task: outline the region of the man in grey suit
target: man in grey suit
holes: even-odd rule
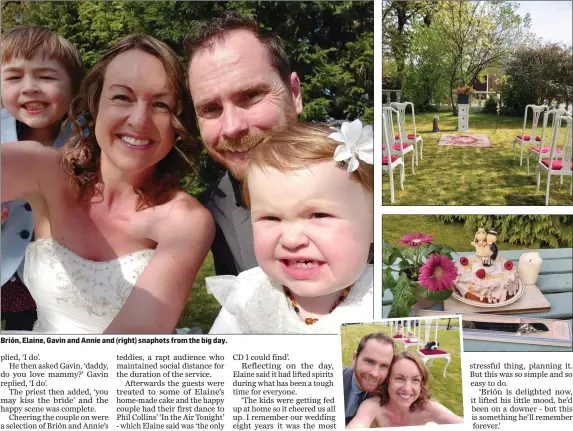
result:
[[[282,45],[277,37],[263,32],[253,19],[231,12],[226,12],[215,18],[194,23],[193,32],[186,40],[185,53],[188,60],[189,88],[196,114],[203,144],[210,156],[227,170],[220,182],[206,191],[198,198],[211,212],[216,222],[216,234],[212,248],[216,273],[220,275],[234,275],[257,266],[254,251],[250,212],[243,202],[240,183],[249,159],[249,153],[265,136],[264,132],[275,129],[296,121],[302,112],[302,98],[299,79],[296,72],[291,71],[289,61]]]
[[[388,374],[394,353],[394,342],[392,338],[381,332],[369,334],[363,337],[359,343],[357,348],[353,355],[353,367],[344,367],[343,372],[343,382],[345,413],[345,423],[348,424],[356,414],[359,406],[369,395],[375,391],[386,378]]]

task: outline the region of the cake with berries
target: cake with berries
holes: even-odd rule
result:
[[[483,259],[477,255],[469,257],[463,257],[455,263],[458,274],[453,284],[454,291],[466,299],[487,304],[498,304],[506,302],[516,295],[519,290],[519,279],[511,261],[498,257],[493,260],[489,266],[484,265]]]

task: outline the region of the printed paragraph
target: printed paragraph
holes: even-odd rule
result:
[[[564,423],[573,421],[573,370],[570,362],[540,362],[520,363],[505,361],[507,362],[473,363],[469,365],[470,389],[470,400],[473,425],[473,429],[500,429],[504,423],[513,423],[523,421],[560,421]]]
[[[0,354],[0,362],[3,366],[0,372],[1,380],[0,413],[10,421],[5,425],[0,423],[0,429],[93,429],[97,430],[108,429],[109,415],[100,413],[99,407],[108,403],[108,391],[91,384],[103,377],[108,377],[108,365],[102,362],[68,362],[64,360],[43,360],[40,354]]]
[[[261,356],[251,355],[234,355],[240,369],[233,371],[233,396],[240,397],[241,405],[233,408],[234,429],[242,430],[275,429],[301,429],[301,425],[295,422],[302,421],[308,425],[303,429],[335,429],[335,398],[331,396],[321,398],[308,396],[309,391],[305,388],[332,388],[334,376],[332,364],[320,362],[316,364],[306,362],[296,363],[289,360],[289,355],[266,354]]]
[[[225,357],[221,355],[191,355],[186,353],[181,355],[175,354],[148,356],[128,355],[117,355],[117,376],[120,387],[116,392],[118,426],[122,429],[183,429],[193,429],[190,423],[195,422],[198,429],[223,429],[225,382],[220,379],[223,375]]]
[[[3,347],[0,359],[0,430],[17,429],[59,430],[90,429],[153,430],[224,430],[337,429],[338,411],[335,403],[342,403],[342,390],[338,388],[341,369],[328,360],[338,357],[335,336],[298,337],[294,336],[238,336],[223,338],[205,336],[158,336],[24,337],[20,336],[0,337]],[[317,342],[324,346],[319,352],[315,348]],[[311,358],[304,352],[315,351]]]

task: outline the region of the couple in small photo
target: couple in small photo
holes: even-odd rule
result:
[[[85,73],[78,48],[52,30],[28,24],[2,33],[2,147],[1,151],[2,243],[2,317],[8,330],[74,334],[173,333],[188,301],[192,285],[208,252],[212,249],[217,277],[206,278],[207,289],[223,305],[210,333],[336,333],[340,322],[373,315],[373,269],[370,263],[373,238],[373,129],[359,120],[338,122],[337,126],[299,121],[303,109],[301,85],[279,38],[261,30],[256,20],[233,12],[227,12],[195,24],[185,43],[185,66],[168,45],[150,35],[129,35],[113,46]],[[181,188],[181,180],[198,170],[201,149],[227,170],[223,177],[196,198]]]
[[[360,341],[353,355],[353,366],[343,368],[343,382],[346,429],[393,427],[423,425],[428,423],[445,424],[463,423],[463,418],[458,416],[441,404],[431,399],[429,371],[415,353],[407,351],[396,352],[393,338],[381,332],[375,332],[364,336]]]

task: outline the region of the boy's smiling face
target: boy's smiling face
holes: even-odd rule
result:
[[[6,63],[2,64],[1,73],[1,88],[2,102],[7,111],[19,121],[34,129],[40,129],[52,127],[58,123],[68,110],[72,98],[71,79],[65,67],[58,61],[45,58],[38,51],[31,59],[15,58]]]
[[[303,169],[285,173],[269,167],[262,169],[255,167],[248,172],[248,184],[251,203],[255,255],[260,266],[269,277],[287,287],[297,296],[314,297],[327,295],[352,285],[358,278],[366,265],[373,234],[373,208],[372,197],[359,182],[349,178],[350,174],[340,167],[332,160]]]

